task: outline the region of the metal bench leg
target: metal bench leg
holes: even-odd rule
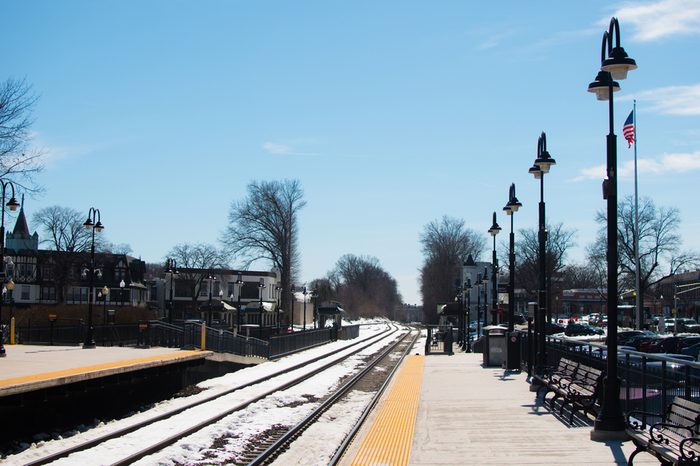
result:
[[[646,450],[645,449],[645,448],[641,446],[637,446],[637,447],[631,454],[628,459],[628,466],[633,466],[633,460],[635,456],[639,453]]]

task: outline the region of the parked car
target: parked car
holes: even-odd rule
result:
[[[700,324],[693,319],[689,318],[670,318],[665,320],[666,330],[670,332],[679,333],[683,332],[692,333],[700,333]],[[675,328],[677,324],[678,328]]]
[[[565,328],[564,332],[566,336],[581,336],[598,335],[602,335],[605,333],[602,329],[594,327],[590,325],[581,323],[571,323]]]
[[[700,343],[697,343],[692,345],[684,347],[681,351],[681,354],[695,357],[697,359],[700,353]]]
[[[640,345],[640,349],[645,352],[652,353],[674,353],[679,343],[680,337],[674,336],[670,336],[666,337],[661,337],[655,338],[647,342]]]
[[[655,337],[657,334],[651,331],[645,330],[632,330],[628,331],[623,331],[618,333],[617,340],[619,346],[636,346],[632,343],[635,338],[643,336]]]
[[[643,335],[639,335],[629,338],[624,345],[634,347],[638,351],[643,351],[642,346],[646,343],[658,337],[659,335],[653,334]]]
[[[696,344],[700,344],[700,335],[698,336],[686,336],[680,337],[676,347],[675,353],[679,354],[683,354],[682,350],[686,348]]]
[[[547,335],[551,335],[559,333],[565,332],[565,327],[562,325],[556,323],[548,322],[546,324],[545,330],[545,334]]]

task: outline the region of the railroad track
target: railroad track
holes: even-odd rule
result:
[[[254,451],[246,452],[242,461],[236,461],[235,464],[246,464],[250,466],[258,466],[272,464],[275,460],[292,446],[294,441],[301,435],[335,404],[341,401],[354,389],[361,383],[382,363],[389,367],[387,374],[382,383],[373,383],[379,386],[375,394],[350,432],[343,440],[333,456],[330,464],[337,464],[345,450],[388,384],[395,371],[400,365],[406,355],[415,344],[420,334],[420,330],[414,330],[410,333],[404,334],[401,338],[385,349],[359,372],[348,380],[305,418],[291,428],[285,429],[279,429],[273,434]],[[397,358],[391,358],[397,354],[401,355]]]
[[[97,433],[90,439],[40,456],[35,454],[30,460],[19,463],[28,466],[44,465],[77,454],[82,455],[107,443],[131,435],[138,436],[140,432],[149,429],[161,422],[166,422],[177,416],[190,416],[194,418],[194,414],[204,406],[213,403],[223,404],[214,416],[209,416],[196,422],[189,422],[187,428],[183,428],[131,454],[126,455],[120,460],[111,462],[111,466],[131,464],[139,459],[159,451],[185,437],[221,420],[225,417],[275,393],[293,386],[360,352],[384,339],[390,338],[399,331],[398,327],[388,325],[386,330],[342,348],[282,370],[270,374],[247,383],[238,385],[212,395],[198,399],[177,408],[102,434]],[[231,405],[225,402],[226,398],[237,394],[245,389],[257,386],[278,377],[288,376],[295,371],[300,371],[304,373],[293,377],[256,396],[248,397]],[[96,464],[89,461],[80,460],[81,464]],[[319,367],[311,367],[317,362]],[[12,462],[12,457],[6,458]]]

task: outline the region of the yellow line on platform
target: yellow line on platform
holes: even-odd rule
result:
[[[372,466],[407,465],[409,460],[420,396],[425,356],[410,356],[400,370],[378,414],[376,419],[363,440],[351,465]]]
[[[67,377],[103,371],[106,370],[122,368],[159,361],[187,358],[189,356],[203,353],[200,351],[179,351],[175,353],[165,354],[133,359],[109,362],[44,373],[36,374],[0,380],[0,388],[4,387]]]

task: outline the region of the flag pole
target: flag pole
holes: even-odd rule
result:
[[[634,147],[634,193],[635,201],[634,210],[635,208],[634,235],[635,267],[636,269],[635,280],[636,298],[635,302],[637,329],[642,329],[642,313],[643,300],[640,292],[641,286],[641,272],[639,250],[639,222],[638,189],[638,175],[637,152],[638,136],[636,116],[636,98],[633,102]]]

